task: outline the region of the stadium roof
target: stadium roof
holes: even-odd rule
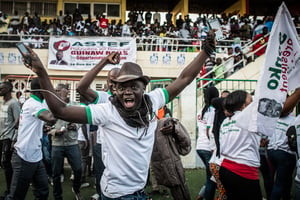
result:
[[[223,12],[233,4],[239,0],[189,0],[189,13],[214,13],[219,14]],[[136,10],[165,12],[170,11],[178,4],[180,0],[127,0],[126,2],[127,6],[127,10]],[[278,8],[282,2],[282,0],[246,0],[249,14],[252,15],[275,15]],[[300,0],[286,0],[284,1],[293,15],[300,15]]]

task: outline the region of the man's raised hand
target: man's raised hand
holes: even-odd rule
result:
[[[26,63],[23,57],[23,59],[22,59],[25,66],[30,69],[35,73],[37,74],[38,73],[42,70],[45,70],[43,65],[39,57],[38,56],[30,47],[26,46],[26,47],[30,53],[27,56],[31,59],[31,63]]]
[[[113,65],[118,64],[119,64],[120,60],[120,54],[117,52],[113,52],[111,53],[107,56],[107,60],[109,64],[115,64]]]

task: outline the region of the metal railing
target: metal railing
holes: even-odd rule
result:
[[[268,43],[266,43],[253,51],[253,46],[259,42],[261,41],[259,40],[255,40],[257,41],[247,43],[243,46],[242,47],[241,51],[242,51],[244,55],[241,60],[233,64],[233,65],[226,69],[224,69],[223,73],[219,74],[212,79],[211,79],[207,77],[212,77],[217,70],[221,68],[224,68],[224,66],[229,65],[231,61],[232,62],[234,58],[231,58],[227,60],[207,73],[206,73],[199,78],[203,82],[198,84],[202,85],[204,87],[206,87],[215,83],[215,81],[219,82],[223,80],[224,79],[220,79],[220,77],[224,77],[226,78],[227,76],[233,74],[230,72],[234,72],[233,73],[238,70],[234,70],[237,66],[241,65],[244,67],[250,62],[254,61],[256,59],[255,57],[255,53],[266,47]],[[269,34],[265,35],[269,37]]]
[[[180,51],[187,52],[195,52],[200,51],[201,45],[203,40],[195,38],[190,38],[168,37],[162,37],[155,35],[149,35],[151,36],[136,37],[137,47],[137,51],[163,51],[176,52]],[[33,44],[33,48],[47,49],[50,36],[51,37],[60,37],[55,35],[38,35],[16,34],[0,34],[0,48],[8,48],[15,47],[15,43],[22,41],[23,42],[29,44],[29,43]],[[223,40],[218,42],[217,47],[217,53],[219,49],[224,49],[229,47],[236,42],[233,40]],[[241,40],[239,44],[243,47],[248,46],[253,42],[250,40]],[[300,27],[296,27],[297,32],[300,40]],[[94,36],[77,36],[80,37],[96,37]],[[71,37],[78,37],[76,36],[68,36]]]
[[[190,38],[182,39],[184,38],[162,37],[154,35],[146,37],[135,37],[137,45],[137,51],[155,51],[159,52],[163,51],[172,52],[199,52],[201,48],[202,42],[204,40],[194,38]],[[19,42],[23,42],[27,45],[29,45],[33,48],[44,49],[48,49],[49,39],[51,37],[59,37],[61,36],[41,35],[14,34],[0,34],[0,48],[15,48],[15,43]],[[232,40],[222,40],[222,44],[216,46],[217,49],[222,49],[230,47],[236,41]],[[67,36],[70,37],[95,37],[93,36]],[[248,41],[241,41],[241,45],[247,44]],[[227,45],[221,45],[225,43]]]

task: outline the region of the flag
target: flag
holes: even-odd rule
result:
[[[297,32],[285,3],[282,3],[276,15],[270,35],[266,52],[264,64],[262,67],[260,77],[258,81],[253,102],[241,113],[239,119],[237,119],[237,125],[240,127],[252,132],[258,132],[267,136],[271,136],[274,132],[276,123],[279,117],[288,92],[297,88],[300,86],[300,47]]]

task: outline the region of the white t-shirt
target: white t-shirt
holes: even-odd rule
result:
[[[97,97],[97,99],[92,103],[96,104],[100,104],[109,102],[109,97],[112,95],[110,91],[106,92],[100,91],[96,91]],[[101,125],[99,125],[97,130],[96,137],[97,135],[96,139],[96,143],[101,144],[102,144],[103,129]]]
[[[86,141],[86,139],[83,133],[82,128],[82,124],[80,124],[78,130],[78,135],[77,140],[80,141]],[[90,138],[90,126],[88,125],[86,125],[86,128],[88,139]]]
[[[220,129],[220,152],[223,157],[227,159],[238,163],[243,164],[254,167],[260,167],[260,160],[259,149],[261,136],[259,134],[252,132],[247,131],[249,130],[242,129],[236,126],[236,120],[238,116],[241,112],[237,111],[231,118],[227,117],[223,122]],[[244,120],[249,120],[248,118]]]
[[[43,133],[43,126],[44,122],[38,118],[40,113],[47,110],[46,104],[41,101],[37,96],[31,94],[29,99],[25,101],[22,107],[19,124],[18,132],[17,141],[14,147],[16,150],[18,155],[24,160],[28,162],[39,162],[42,158],[42,149],[41,140]]]
[[[292,154],[294,154],[295,153],[291,151],[288,144],[288,139],[286,135],[286,132],[289,127],[293,125],[295,121],[295,117],[291,115],[288,115],[288,116],[281,118],[278,119],[274,133],[271,138],[270,136],[269,139],[268,149],[278,150],[282,150]]]
[[[213,145],[212,145],[211,141],[214,141],[214,137],[212,131],[213,124],[215,113],[215,108],[211,106],[210,106],[206,112],[204,114],[203,119],[201,119],[201,112],[197,114],[197,119],[198,135],[196,147],[197,150],[205,150],[210,151],[214,149]],[[209,138],[207,137],[206,130],[208,127],[209,129]]]
[[[154,135],[157,124],[157,118],[156,120],[157,111],[168,102],[168,92],[164,89],[156,89],[148,94],[152,102],[152,108],[156,115],[152,114],[152,118],[149,124],[148,129],[144,128],[135,128],[128,126],[119,114],[116,108],[110,102],[103,104],[90,104],[87,108],[87,114],[89,123],[97,125],[102,125],[103,129],[102,157],[105,169],[101,179],[101,188],[104,195],[110,198],[114,198],[133,193],[144,188],[147,179],[150,160],[154,142]]]

